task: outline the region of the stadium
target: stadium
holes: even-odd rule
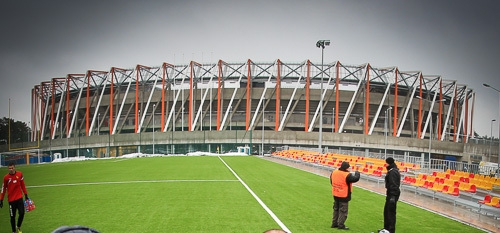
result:
[[[345,65],[338,61],[319,65],[307,60],[301,63],[286,63],[279,60],[269,63],[260,63],[250,60],[240,63],[228,63],[221,60],[215,63],[202,64],[193,61],[183,65],[164,63],[156,68],[139,65],[130,69],[113,67],[108,71],[89,71],[43,82],[32,89],[31,143],[9,145],[9,152],[3,152],[2,166],[14,160],[17,164],[26,164],[76,159],[92,160],[65,166],[56,163],[40,166],[27,166],[22,168],[35,174],[38,168],[49,174],[53,168],[71,179],[57,189],[64,189],[65,184],[80,186],[79,172],[97,165],[113,171],[113,182],[84,182],[78,189],[95,193],[88,185],[131,185],[179,184],[180,189],[169,194],[188,196],[183,190],[190,182],[211,183],[204,188],[212,199],[207,202],[206,196],[200,197],[203,202],[213,203],[222,190],[238,190],[223,187],[237,180],[226,178],[226,166],[247,174],[244,179],[257,186],[264,184],[258,195],[265,196],[267,190],[277,196],[292,195],[311,201],[317,199],[296,195],[287,177],[294,173],[288,166],[320,174],[317,186],[308,186],[312,179],[300,172],[297,179],[305,179],[300,191],[323,186],[324,176],[338,165],[338,161],[351,159],[354,167],[362,172],[368,190],[378,190],[384,175],[380,161],[389,155],[400,161],[402,170],[407,178],[414,176],[422,181],[420,174],[433,174],[446,176],[451,171],[466,174],[478,174],[477,191],[460,190],[461,194],[441,194],[413,183],[402,186],[409,196],[404,201],[413,205],[422,206],[410,200],[422,199],[432,205],[443,205],[443,210],[433,210],[447,218],[462,219],[453,215],[455,211],[471,213],[469,209],[478,211],[482,224],[472,224],[476,230],[487,230],[499,218],[498,208],[477,204],[486,194],[497,195],[496,184],[500,179],[488,178],[498,167],[480,166],[479,161],[496,161],[497,151],[488,144],[473,138],[474,92],[465,85],[437,76],[429,76],[419,72],[400,71],[397,67],[377,68],[369,64]],[[179,220],[178,229],[189,227],[195,229],[209,225],[218,232],[222,229],[214,219],[202,223],[194,223],[176,212],[167,211],[157,215]],[[147,167],[158,173],[158,178],[148,181],[133,174],[140,174],[140,167]],[[366,209],[362,215],[369,215],[372,210],[364,207],[374,199],[382,199],[367,190],[367,196],[357,209]],[[295,231],[306,229],[301,221],[296,222],[296,216],[287,216],[287,222]],[[218,156],[191,156],[200,151],[204,155],[229,155],[231,151],[263,156],[227,156],[223,159]],[[266,178],[277,175],[271,171],[282,170],[279,185],[266,185]],[[32,188],[44,190],[54,185],[46,183],[44,172]],[[116,230],[123,226],[112,225],[108,222],[90,224],[102,230]],[[373,216],[367,225],[358,223],[355,227],[376,229],[379,219]],[[180,196],[167,203],[170,208],[183,209]],[[60,222],[40,218],[40,223],[47,221],[45,229],[55,228]],[[451,225],[461,233],[467,223],[463,219]],[[126,155],[161,157],[130,161]],[[280,212],[293,212],[297,210],[280,210],[279,206],[291,206],[280,202],[272,208]],[[102,195],[124,192],[116,187],[120,191],[104,189]],[[325,227],[307,225],[322,233]],[[194,180],[186,179],[186,170],[190,170]],[[154,193],[164,193],[163,185],[159,185]],[[358,159],[369,161],[358,167]],[[156,231],[152,224],[145,232]],[[304,203],[307,207],[324,205]],[[410,230],[412,226],[404,224],[403,229]],[[487,178],[490,186],[482,187]],[[40,202],[47,201],[45,196],[40,196]],[[458,206],[451,211],[449,203]],[[409,211],[407,216],[420,216]],[[224,201],[233,198],[224,194]],[[437,226],[449,229],[440,222]],[[209,206],[200,213],[214,208]],[[97,160],[93,158],[117,158]]]
[[[43,82],[32,89],[31,144],[10,146],[17,151],[36,148],[43,156],[59,153],[64,157],[78,156],[95,157],[113,157],[136,152],[167,154],[181,154],[195,151],[222,152],[234,151],[243,146],[249,154],[267,154],[285,145],[321,148],[325,151],[332,150],[376,157],[387,154],[415,157],[423,163],[433,158],[457,161],[478,162],[482,160],[496,161],[496,151],[484,143],[468,143],[473,135],[474,91],[463,84],[435,75],[427,75],[419,71],[400,71],[397,67],[379,68],[369,64],[347,65],[339,61],[317,64],[308,60],[298,63],[287,63],[278,59],[273,62],[257,62],[250,60],[239,63],[229,63],[221,60],[209,63],[190,62],[182,65],[166,63],[156,66],[139,65],[129,69],[111,67],[109,71],[90,70]]]

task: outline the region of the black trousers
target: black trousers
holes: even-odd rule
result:
[[[345,222],[347,218],[348,212],[348,202],[334,201],[333,210],[332,226],[337,226],[340,228],[344,228],[345,226]]]
[[[395,233],[396,229],[395,227],[396,225],[396,212],[397,202],[399,198],[399,196],[395,196],[395,200],[393,204],[390,201],[390,196],[386,196],[386,200],[384,208],[384,229],[388,230],[391,233]]]
[[[12,232],[16,232],[16,223],[15,219],[16,215],[16,211],[19,211],[19,216],[17,224],[17,227],[21,227],[24,217],[25,211],[24,207],[23,198],[21,198],[19,199],[9,203],[10,221],[12,229]]]

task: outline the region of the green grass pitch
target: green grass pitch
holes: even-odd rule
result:
[[[337,232],[338,230],[330,228],[332,215],[332,202],[331,189],[328,178],[323,177],[262,159],[257,157],[237,156],[176,156],[146,158],[101,160],[21,166],[17,166],[17,170],[23,172],[30,197],[36,204],[36,209],[26,214],[22,228],[25,233],[35,232],[39,233],[50,232],[61,226],[83,225],[94,228],[104,233],[127,232],[257,232],[280,227],[223,162],[225,162],[280,220],[291,232]],[[399,202],[398,206],[397,219],[397,232],[482,232],[482,231],[424,210]],[[383,214],[384,196],[360,189],[355,187],[349,209],[349,216],[345,224],[351,228],[350,232],[371,232],[383,226]],[[0,210],[0,232],[9,232],[10,226],[6,198],[4,199],[4,208]],[[6,167],[1,167],[0,171],[2,176],[8,172]]]

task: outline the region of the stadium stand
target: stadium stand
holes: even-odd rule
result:
[[[411,191],[416,195],[421,195],[428,196],[434,199],[453,203],[454,206],[460,205],[475,212],[500,218],[500,207],[499,198],[491,195],[494,185],[500,186],[500,179],[488,176],[450,169],[446,169],[446,171],[433,171],[429,174],[421,172],[418,164],[407,163],[396,161],[402,175],[402,188]],[[272,153],[272,156],[322,167],[329,170],[333,170],[339,168],[342,162],[346,161],[350,163],[353,169],[358,171],[362,174],[362,178],[379,184],[384,182],[384,178],[386,173],[385,164],[385,160],[382,159],[332,153],[322,154],[318,152],[303,150],[285,150]]]

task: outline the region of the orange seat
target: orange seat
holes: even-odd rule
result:
[[[447,194],[448,194],[455,196],[459,196],[459,189],[458,187],[454,187],[453,189],[448,191]]]
[[[439,191],[443,189],[444,184],[438,183],[434,183],[433,187],[429,188],[431,190],[435,191]]]
[[[491,201],[489,203],[485,203],[486,205],[491,206],[495,206],[499,204],[500,198],[498,197],[492,197]]]

